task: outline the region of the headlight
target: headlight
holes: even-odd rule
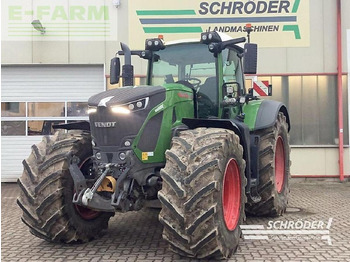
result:
[[[88,108],[88,112],[87,110],[88,114],[96,113],[97,111],[97,107],[93,106],[89,106]]]
[[[119,114],[130,114],[131,111],[127,108],[120,106],[116,106],[111,108],[112,112]]]
[[[218,32],[212,32],[205,32],[201,33],[201,43],[208,44],[213,43],[217,43],[222,42],[222,40]]]
[[[149,97],[147,97],[142,99],[141,99],[131,102],[121,105],[112,106],[111,109],[112,112],[122,114],[128,114],[132,112],[134,112],[145,109],[147,106],[149,101]]]
[[[166,47],[165,46],[163,39],[159,38],[154,38],[152,39],[146,39],[145,45],[145,49],[147,50],[156,51],[162,50]]]

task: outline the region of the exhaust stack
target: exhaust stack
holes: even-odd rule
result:
[[[121,48],[124,53],[125,63],[122,67],[122,76],[123,86],[133,86],[134,84],[134,71],[133,66],[131,63],[131,53],[130,49],[126,44],[122,43],[121,44]]]

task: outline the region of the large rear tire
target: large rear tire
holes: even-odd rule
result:
[[[260,136],[259,159],[259,166],[260,174],[258,192],[261,197],[261,201],[257,203],[248,203],[246,207],[246,212],[253,215],[260,216],[280,216],[286,211],[290,189],[289,187],[290,171],[290,150],[288,130],[288,126],[285,115],[281,111],[278,115],[275,125],[273,127],[257,131],[256,134]]]
[[[23,161],[24,170],[22,176],[18,180],[21,191],[17,201],[18,204],[23,211],[22,220],[29,228],[32,234],[47,241],[68,243],[73,242],[86,242],[97,237],[101,234],[102,230],[107,228],[109,219],[114,213],[97,212],[89,209],[74,205],[72,202],[74,191],[74,184],[69,171],[69,154],[79,157],[81,171],[86,174],[89,167],[89,159],[92,155],[91,140],[89,133],[81,131],[69,131],[68,133],[58,132],[53,137],[44,137],[41,143],[32,146],[32,152],[28,158]]]
[[[244,175],[245,165],[242,147],[239,142],[239,137],[232,131],[214,128],[196,128],[198,129],[184,131],[177,137],[173,137],[171,149],[166,152],[166,166],[160,171],[163,181],[162,190],[157,194],[162,205],[162,209],[159,216],[160,222],[164,225],[163,238],[169,243],[170,249],[182,256],[201,258],[213,258],[217,259],[230,257],[237,249],[241,233],[240,226],[245,218],[244,207],[246,200],[245,191],[246,179]]]

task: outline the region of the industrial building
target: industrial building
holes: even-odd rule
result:
[[[292,164],[291,169],[292,176],[311,177],[347,177],[350,173],[349,134],[349,93],[350,79],[348,75],[350,58],[350,2],[345,0],[294,0],[224,1],[218,2],[195,0],[162,1],[93,0],[83,1],[74,0],[56,1],[38,1],[8,0],[2,1],[1,86],[1,157],[2,161],[1,178],[3,182],[16,180],[22,173],[22,160],[29,155],[32,144],[39,142],[43,136],[53,133],[52,124],[87,119],[87,100],[92,95],[110,88],[119,88],[109,84],[109,62],[120,48],[119,42],[124,42],[134,49],[143,49],[145,39],[163,35],[165,41],[187,38],[199,38],[201,32],[214,29],[236,37],[245,36],[244,27],[247,22],[253,25],[251,40],[259,45],[258,76],[247,76],[247,84],[251,85],[254,80],[268,81],[273,87],[273,99],[284,102],[289,110],[292,126],[290,135]],[[135,59],[136,84],[145,83],[146,63]]]

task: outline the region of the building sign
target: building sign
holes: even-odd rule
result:
[[[48,41],[62,41],[66,40],[73,41],[94,41],[117,40],[117,24],[116,17],[117,9],[112,5],[112,1],[108,2],[97,0],[72,0],[68,1],[56,0],[35,0],[31,1],[25,0],[1,0],[2,18],[2,40],[9,41],[29,41],[33,40]]]
[[[258,43],[260,47],[302,47],[309,46],[309,18],[309,0],[236,0],[226,1],[192,0],[178,0],[174,1],[166,0],[162,1],[154,0],[129,0],[129,18],[130,32],[129,43],[134,48],[142,48],[144,43],[142,39],[163,35],[166,41],[187,38],[199,38],[200,32],[211,31],[216,31],[223,32],[233,37],[245,36],[245,25],[248,23],[252,24],[253,31],[251,37],[252,41]]]

